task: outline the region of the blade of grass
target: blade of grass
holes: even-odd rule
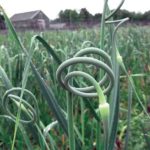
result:
[[[34,53],[33,45],[34,43],[34,36],[31,41],[29,52],[29,57],[26,58],[25,67],[23,72],[22,87],[21,93],[20,96],[20,100],[18,109],[17,114],[15,127],[13,141],[12,145],[11,150],[15,149],[14,148],[16,137],[18,127],[20,119],[21,113],[22,99],[22,98],[24,94],[25,89],[27,82],[28,78],[28,74],[31,60]]]
[[[81,109],[80,107],[81,111],[81,129],[82,137],[83,145],[82,146],[83,150],[85,149],[85,114],[84,109],[85,111],[85,106],[83,101],[80,97],[80,105]]]
[[[4,51],[5,53],[6,58],[8,65],[9,75],[10,81],[12,78],[12,72],[11,61],[8,51],[8,50],[4,45],[0,47],[0,49]]]
[[[127,120],[127,124],[126,135],[125,139],[124,150],[127,150],[128,148],[129,137],[130,129],[131,114],[132,104],[132,88],[130,82],[128,81],[129,82],[128,85],[128,105]]]
[[[34,65],[32,64],[31,63],[31,67],[34,74],[37,79],[39,85],[43,94],[43,95],[47,101],[49,105],[49,106],[53,112],[55,116],[59,122],[61,126],[64,130],[64,132],[68,135],[67,127],[67,123],[65,118],[64,117],[64,116],[61,111],[56,99],[52,91],[47,85],[44,81],[39,73],[39,71],[38,73]]]
[[[37,35],[35,38],[42,43],[44,47],[45,47],[49,54],[53,56],[54,60],[58,63],[56,64],[61,64],[62,62],[56,54],[54,50],[52,49],[50,45],[48,45],[48,43],[41,37]]]
[[[13,87],[11,82],[8,77],[6,73],[2,67],[1,65],[0,68],[0,73],[1,79],[6,89],[11,89]]]

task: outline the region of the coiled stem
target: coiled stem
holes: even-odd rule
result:
[[[76,53],[73,58],[71,58],[63,62],[58,68],[56,72],[56,76],[58,81],[62,87],[71,93],[72,93],[79,96],[91,98],[96,97],[98,97],[99,101],[99,111],[104,127],[104,133],[105,141],[107,141],[108,135],[108,131],[109,111],[109,105],[107,102],[106,97],[110,92],[114,84],[114,75],[112,69],[112,65],[111,60],[109,55],[101,49],[93,47],[88,47],[90,48],[85,48]],[[78,71],[74,71],[74,66],[78,64],[88,64],[93,65],[100,70],[102,69],[105,72],[102,78],[97,82],[94,77],[93,77],[89,74],[80,70]],[[73,77],[78,77],[76,76],[81,76],[87,80],[92,84],[92,86],[82,87],[74,87],[71,83],[73,82],[70,82]],[[92,54],[96,54],[102,58],[103,59],[99,60],[95,58],[94,58],[87,56]],[[65,72],[68,67],[68,73]]]
[[[112,67],[111,60],[108,54],[102,50],[98,48],[93,47],[89,47],[81,50],[79,52],[75,54],[74,58],[69,59],[63,62],[58,68],[56,74],[57,79],[61,86],[70,92],[71,92],[79,96],[86,97],[98,97],[98,96],[97,92],[91,92],[94,90],[94,86],[95,85],[82,88],[78,88],[73,86],[69,83],[70,78],[72,78],[75,74],[75,76],[79,76],[82,74],[80,70],[80,72],[72,73],[73,67],[73,65],[80,63],[91,64],[95,66],[100,69],[103,69],[105,72],[105,74],[101,80],[99,81],[98,82],[101,87],[105,87],[104,86],[107,80],[109,80],[109,83],[105,89],[103,90],[104,94],[108,94],[111,90],[113,86],[114,82],[114,76],[111,67]],[[85,56],[83,55],[87,55],[90,54],[96,54],[103,58],[105,62],[103,62],[97,59]],[[63,74],[67,67],[69,67],[69,71],[64,78]],[[86,78],[90,80],[88,77]]]
[[[18,88],[20,87],[16,88],[13,88],[9,90],[6,91],[3,97],[2,101],[2,105],[4,110],[14,121],[16,120],[16,116],[11,112],[8,105],[9,105],[9,101],[13,102],[18,108],[19,110],[20,104],[20,100],[21,102],[21,108],[26,115],[27,115],[28,119],[29,120],[21,119],[20,118],[20,122],[23,123],[27,124],[30,123],[34,123],[38,121],[38,107],[37,102],[35,97],[29,90],[25,89],[24,88],[24,92],[25,96],[23,97],[29,98],[33,101],[33,105],[35,106],[30,106],[32,105],[28,103],[27,100],[26,100],[22,98],[21,100],[20,96],[18,96],[21,92],[22,88]]]

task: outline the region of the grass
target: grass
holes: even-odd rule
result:
[[[3,108],[0,112],[0,148],[3,149],[32,149],[67,149],[69,142],[71,150],[78,149],[94,149],[96,144],[97,149],[113,149],[115,142],[119,149],[119,144],[125,149],[148,149],[149,145],[149,113],[147,109],[149,105],[149,73],[150,69],[149,58],[149,52],[150,46],[149,42],[150,36],[150,32],[149,27],[127,26],[121,27],[117,32],[117,28],[113,25],[108,24],[106,25],[103,18],[101,34],[97,28],[91,29],[81,29],[73,31],[51,31],[40,33],[29,32],[21,33],[17,35],[6,16],[5,17],[10,31],[8,35],[1,35],[0,59],[1,65],[0,69],[1,99],[0,104]],[[62,88],[56,77],[56,70],[67,61],[77,59],[72,57],[89,48],[90,47],[98,47],[105,51],[112,61],[112,68],[115,78],[115,83],[112,92],[108,95],[104,96],[100,88],[99,93],[100,104],[96,98],[89,98],[73,95],[65,91],[66,85]],[[63,69],[65,74],[72,73],[69,78],[77,73],[85,77],[75,77],[70,84],[73,86],[88,86],[92,84],[84,79],[90,77],[98,88],[96,79],[100,79],[104,76],[104,71],[97,72],[98,68],[88,65],[79,64],[69,69]],[[107,120],[103,115],[101,97],[106,98],[110,111],[106,110],[107,114]],[[104,62],[98,56],[92,53],[92,55],[87,54],[89,60],[92,56],[92,64],[94,59]],[[30,120],[34,120],[30,123],[25,124],[20,120]],[[104,12],[107,9],[106,16],[109,10],[105,7]],[[86,75],[80,71],[89,73]],[[76,56],[82,60],[86,59]],[[97,48],[91,48],[92,51]],[[71,72],[77,70],[79,72]],[[12,117],[13,113],[16,117]],[[41,36],[34,36],[38,34]],[[147,122],[146,126],[143,124]],[[100,107],[100,116],[99,114]]]

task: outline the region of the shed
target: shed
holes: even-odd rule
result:
[[[16,29],[34,29],[43,30],[49,28],[49,23],[50,21],[48,17],[40,10],[37,10],[35,11],[26,12],[22,13],[14,14],[11,18],[11,20],[13,24]]]

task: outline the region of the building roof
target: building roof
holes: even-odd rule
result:
[[[39,12],[42,12],[39,10],[37,10],[35,11],[26,12],[22,13],[14,14],[11,18],[12,21],[24,21],[33,19]]]

